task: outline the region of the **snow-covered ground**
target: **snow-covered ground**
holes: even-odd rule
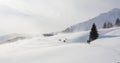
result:
[[[88,31],[73,33],[62,34],[62,33],[55,36],[49,37],[38,36],[27,39],[24,39],[9,43],[1,44],[0,47],[0,63],[119,63],[120,61],[120,29],[119,27],[115,27],[117,28],[103,29],[99,30],[100,38],[92,42],[89,44],[86,43],[86,39],[88,39],[88,35],[89,31]],[[10,35],[6,35],[6,37],[11,37],[9,36],[14,37],[12,36],[17,37],[22,35],[14,34]],[[66,38],[66,42],[64,44],[63,40],[65,40]],[[7,41],[8,38],[6,38]],[[24,36],[23,34],[22,36]],[[60,40],[61,38],[61,42]],[[4,37],[5,39],[5,36]]]

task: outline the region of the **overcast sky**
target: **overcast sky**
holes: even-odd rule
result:
[[[12,8],[14,8],[19,11],[27,15],[33,16],[30,18],[34,20],[33,22],[31,19],[32,24],[39,29],[42,27],[44,31],[58,31],[64,29],[69,26],[77,23],[85,21],[94,17],[100,14],[101,13],[106,12],[114,8],[120,8],[120,0],[0,0],[0,4],[1,6],[6,5]]]

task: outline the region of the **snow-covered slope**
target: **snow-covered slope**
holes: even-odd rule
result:
[[[15,42],[19,40],[28,39],[32,38],[32,36],[24,34],[10,33],[12,34],[4,34],[0,36],[0,44],[8,43],[13,42]]]
[[[52,39],[57,40],[61,39],[61,41],[67,40],[65,41],[67,42],[80,43],[87,43],[87,41],[89,38],[89,32],[91,31],[87,30],[89,31],[84,31],[72,33],[61,33],[52,37],[49,38]],[[98,37],[101,38],[106,38],[119,37],[120,36],[119,29],[120,31],[120,27],[112,27],[114,28],[103,29],[99,29],[98,32],[100,36]],[[110,34],[111,34],[111,35],[110,36]]]
[[[94,41],[90,43],[92,44],[82,43],[75,43],[75,41],[80,42],[84,42],[86,39],[89,32],[90,31],[88,31],[77,33],[59,34],[55,36],[49,37],[45,37],[39,36],[29,39],[22,40],[11,43],[8,43],[0,45],[0,62],[3,63],[116,63],[120,62],[120,32],[119,34],[120,28],[118,27],[114,27],[116,28],[104,29],[99,30],[100,38]],[[66,37],[68,41],[65,44],[63,41]],[[60,41],[59,40],[59,39],[63,39]],[[79,37],[79,41],[78,39]],[[82,39],[84,40],[81,40]]]
[[[63,31],[61,32],[70,32],[81,31],[90,30],[91,27],[94,22],[97,26],[97,28],[102,28],[104,23],[107,22],[112,22],[110,23],[115,24],[116,19],[119,18],[120,18],[120,9],[116,8],[113,9],[108,12],[104,13],[103,13],[96,17],[82,23],[77,24],[70,27],[69,27]]]

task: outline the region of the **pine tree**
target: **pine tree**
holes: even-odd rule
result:
[[[111,22],[107,22],[106,24],[106,21],[103,25],[103,28],[109,28],[113,27],[113,24]]]
[[[120,19],[118,17],[115,24],[116,26],[120,26]]]
[[[94,40],[98,38],[99,35],[96,27],[95,23],[93,23],[90,33],[88,43],[89,43]]]
[[[107,28],[109,28],[113,27],[113,24],[110,22],[107,23]]]
[[[107,26],[106,21],[103,25],[103,28],[107,28]]]

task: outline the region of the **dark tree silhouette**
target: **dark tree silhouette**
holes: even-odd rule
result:
[[[120,19],[118,17],[115,23],[116,26],[120,26]]]
[[[99,35],[96,27],[95,23],[93,23],[89,36],[89,40],[87,42],[89,43],[94,40],[98,38]]]
[[[109,28],[113,27],[113,24],[110,22],[107,23],[107,28]]]
[[[109,28],[113,27],[113,24],[111,22],[107,22],[106,24],[106,21],[103,25],[103,28]]]
[[[106,21],[103,25],[103,28],[107,28],[107,26]]]

